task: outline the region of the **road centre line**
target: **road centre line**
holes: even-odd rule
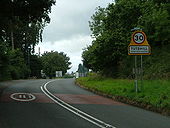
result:
[[[52,82],[56,81],[57,80],[53,80],[49,81],[43,85],[41,87],[42,92],[48,97],[56,103],[69,111],[82,118],[97,126],[101,128],[117,128],[100,120],[80,110],[76,108],[65,102],[59,98],[54,95],[50,92],[49,91],[47,88],[47,85]]]

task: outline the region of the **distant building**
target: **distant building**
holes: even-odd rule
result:
[[[84,66],[81,64],[79,64],[78,69],[78,71],[76,73],[76,78],[82,77],[86,77],[88,72],[89,72],[89,69],[88,69]]]
[[[62,77],[62,71],[56,71],[56,77]]]

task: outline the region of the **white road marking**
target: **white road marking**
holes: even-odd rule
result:
[[[26,95],[22,95],[24,99],[26,99]]]
[[[14,93],[10,96],[13,100],[16,100],[16,101],[23,101],[23,102],[26,102],[26,101],[32,101],[32,100],[35,100],[37,98],[33,95],[31,93]],[[26,95],[29,95],[31,98],[28,99],[26,98]],[[17,95],[18,95],[18,98],[17,98]],[[24,97],[25,97],[25,98]],[[24,98],[24,99],[23,99]]]
[[[19,98],[22,99],[22,95],[20,93]]]
[[[30,100],[31,98],[32,100],[32,96],[31,95],[28,96]]]
[[[46,83],[42,86],[41,85],[41,89],[46,96],[47,96],[56,103],[69,111],[82,118],[88,121],[101,128],[117,128],[100,120],[80,110],[74,107],[60,99],[54,95],[50,92],[48,91],[47,86],[48,84],[56,80],[51,80],[53,81],[50,81]]]

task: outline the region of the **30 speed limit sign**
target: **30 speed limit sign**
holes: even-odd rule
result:
[[[145,40],[145,35],[141,32],[136,32],[133,36],[133,41],[137,44],[142,44]]]
[[[140,30],[138,30],[134,32],[133,33],[131,37],[131,41],[128,47],[128,55],[150,55],[151,53],[151,48],[147,40],[146,34],[142,31]]]

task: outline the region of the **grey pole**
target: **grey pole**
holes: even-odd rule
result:
[[[11,0],[12,4],[12,19],[11,18],[10,23],[11,28],[9,29],[11,29],[11,33],[9,34],[11,34],[11,38],[12,50],[14,50],[14,31],[13,33],[14,30],[13,25],[13,21],[12,20],[14,18],[13,13],[13,4],[14,0]]]
[[[14,38],[13,31],[12,20],[11,23],[11,38],[12,50],[14,50]]]
[[[137,64],[137,56],[135,56],[135,88],[136,94],[138,91],[138,77]]]
[[[140,73],[141,77],[141,91],[144,89],[143,84],[143,56],[141,54],[141,73],[140,71],[141,75]]]

